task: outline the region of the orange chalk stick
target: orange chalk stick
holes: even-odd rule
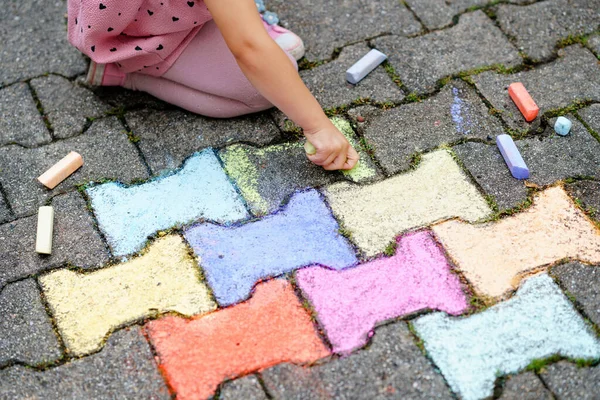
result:
[[[70,152],[70,153],[54,165],[39,177],[37,180],[50,189],[54,188],[79,168],[83,165],[83,159],[81,155],[75,152]]]
[[[526,121],[529,122],[533,121],[537,117],[539,110],[539,108],[521,82],[515,82],[510,85],[508,89],[509,94],[511,98],[518,108],[523,115]]]

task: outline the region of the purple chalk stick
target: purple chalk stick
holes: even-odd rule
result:
[[[347,353],[365,344],[378,322],[426,309],[442,310],[452,314],[459,314],[467,309],[466,297],[462,290],[458,277],[451,273],[450,267],[442,252],[433,239],[429,231],[407,234],[399,239],[396,253],[393,257],[377,259],[354,268],[336,271],[320,267],[310,267],[297,272],[297,283],[313,304],[318,317],[336,353]]]
[[[274,214],[240,226],[220,226],[208,223],[196,225],[185,232],[185,236],[199,258],[207,280],[219,304],[224,306],[233,304],[248,298],[253,287],[259,280],[280,275],[301,267],[318,264],[337,269],[348,267],[357,262],[354,250],[344,237],[338,233],[339,227],[317,190],[296,193],[285,208]]]
[[[496,136],[496,143],[513,177],[517,179],[524,179],[528,178],[530,174],[529,170],[524,161],[512,138],[506,134]]]

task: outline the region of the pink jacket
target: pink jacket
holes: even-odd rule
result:
[[[68,40],[77,48],[97,63],[116,63],[126,73],[136,71],[155,76],[159,76],[165,73],[206,22],[213,18],[202,0],[68,0]]]

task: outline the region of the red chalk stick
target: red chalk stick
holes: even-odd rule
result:
[[[527,122],[531,122],[538,116],[539,108],[534,101],[521,82],[516,82],[509,85],[508,91],[510,96],[513,101],[517,106]]]

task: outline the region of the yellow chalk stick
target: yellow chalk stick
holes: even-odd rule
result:
[[[38,181],[50,189],[52,189],[83,165],[83,159],[81,155],[75,152],[70,152],[68,155],[55,164],[38,178]]]
[[[304,147],[306,154],[311,155],[317,154],[316,153],[316,148],[308,141],[306,141],[304,145]]]
[[[54,223],[54,209],[50,206],[39,207],[36,243],[36,252],[42,254],[51,254],[52,250],[53,225]]]

